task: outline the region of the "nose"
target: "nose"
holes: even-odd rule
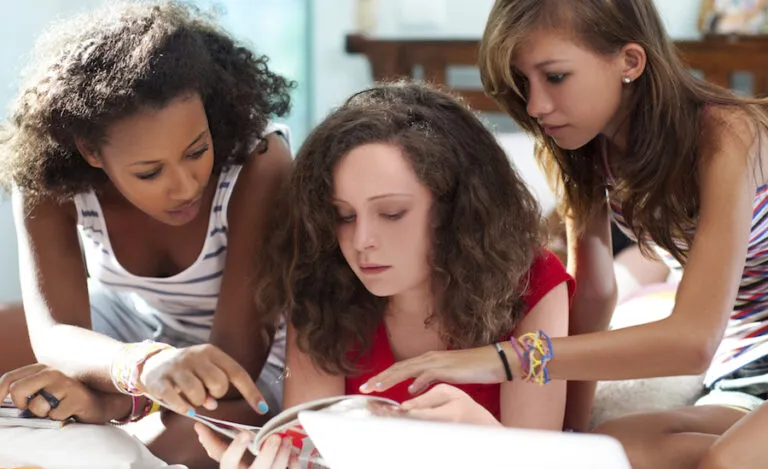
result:
[[[527,111],[530,116],[535,118],[540,119],[554,111],[554,103],[543,87],[539,87],[530,82],[528,90],[528,94]]]
[[[355,223],[354,241],[353,239],[354,246],[357,251],[361,252],[373,249],[378,245],[375,226],[375,222],[367,217],[358,215]]]
[[[169,197],[174,200],[183,202],[191,200],[198,194],[200,184],[194,172],[184,167],[178,167],[172,172],[171,183],[169,190]]]

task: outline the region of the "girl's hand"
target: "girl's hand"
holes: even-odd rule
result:
[[[8,395],[18,409],[27,410],[35,416],[60,421],[73,418],[80,422],[97,424],[106,423],[111,417],[107,415],[107,395],[93,391],[81,382],[65,375],[61,372],[42,364],[33,364],[6,373],[0,377],[0,400]]]
[[[249,466],[243,460],[247,449],[254,436],[251,432],[242,432],[230,445],[211,430],[200,423],[196,423],[194,427],[198,435],[199,440],[211,458],[220,462],[220,469],[286,469],[296,469],[300,467],[298,457],[292,453],[291,445],[288,439],[283,440],[278,436],[273,435],[266,440],[253,463]]]
[[[446,384],[439,384],[422,395],[402,403],[400,408],[407,416],[425,420],[499,426],[500,422],[488,411],[460,389]]]
[[[174,348],[163,350],[153,355],[145,362],[140,375],[141,386],[146,390],[150,397],[157,398],[178,412],[184,414],[200,406],[213,411],[217,406],[216,400],[224,396],[227,392],[231,383],[241,394],[244,399],[260,414],[266,414],[269,408],[249,375],[239,363],[216,347],[208,343],[180,349]]]
[[[455,384],[466,384],[470,383],[485,384],[500,383],[506,381],[506,377],[504,369],[497,352],[493,346],[487,346],[471,349],[428,352],[420,356],[398,362],[386,370],[372,378],[360,387],[359,391],[365,394],[384,391],[397,384],[410,378],[414,378],[413,384],[409,386],[409,390],[413,395],[421,392],[434,382],[443,382]],[[510,347],[505,347],[507,357],[513,372],[519,369],[519,361]]]

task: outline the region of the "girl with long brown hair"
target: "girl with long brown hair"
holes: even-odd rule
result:
[[[768,318],[765,279],[768,269],[768,179],[762,170],[768,157],[764,143],[768,117],[765,100],[743,98],[693,76],[683,65],[651,0],[497,0],[489,17],[480,51],[480,67],[484,88],[537,143],[537,157],[559,192],[568,233],[568,266],[579,287],[574,298],[569,338],[552,339],[548,364],[542,368],[552,380],[570,380],[566,422],[571,429],[587,430],[594,386],[597,380],[617,380],[706,373],[705,384],[711,392],[701,402],[722,405],[619,421],[602,428],[622,437],[635,463],[659,467],[692,467],[717,437],[766,397],[768,386],[737,380],[766,373]],[[609,224],[611,218],[648,253],[659,255],[682,274],[672,315],[665,319],[634,327],[606,332],[615,304],[616,287],[613,273]],[[407,377],[416,377],[419,384],[435,379],[452,382],[484,382],[493,367],[497,380],[505,376],[486,348],[402,363],[371,381],[384,382],[384,388]],[[668,435],[689,449],[668,460],[662,443]],[[513,375],[526,371],[513,353]]]

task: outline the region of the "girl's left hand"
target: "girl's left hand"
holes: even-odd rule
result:
[[[460,389],[446,384],[439,384],[420,396],[402,403],[400,410],[404,411],[406,416],[414,417],[419,419],[448,422],[500,426],[500,422],[488,411]]]
[[[243,432],[229,444],[210,429],[199,423],[195,423],[194,428],[198,435],[199,440],[211,458],[220,462],[220,469],[299,469],[300,465],[297,457],[293,454],[289,439],[282,440],[279,436],[274,435],[266,439],[257,457],[250,466],[244,460],[248,446],[252,440],[253,434]]]

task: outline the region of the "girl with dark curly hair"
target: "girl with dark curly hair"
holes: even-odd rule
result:
[[[287,128],[270,124],[270,118],[287,114],[292,83],[268,70],[267,57],[254,55],[199,12],[177,3],[132,3],[110,6],[56,26],[39,42],[33,64],[0,134],[0,178],[11,192],[18,236],[23,305],[3,312],[0,342],[7,352],[0,354],[0,373],[38,361],[82,381],[102,397],[99,415],[90,414],[89,421],[136,420],[155,407],[141,395],[145,390],[182,412],[203,406],[224,418],[241,415],[248,404],[262,414],[280,407],[285,333],[277,322],[268,322],[252,300],[252,282],[277,192],[288,176],[291,162]],[[190,464],[205,457],[200,446],[177,444],[193,432],[189,419],[168,415],[165,431],[150,447],[165,460]],[[68,418],[43,393],[29,404],[37,414]],[[243,397],[211,383],[227,375]],[[57,400],[65,399],[67,391],[52,383],[46,392]],[[250,378],[259,379],[262,397]]]
[[[287,406],[322,397],[360,393],[361,384],[396,362],[434,351],[490,345],[522,330],[549,329],[555,336],[567,334],[569,301],[573,283],[557,257],[542,249],[539,206],[491,134],[470,110],[447,94],[421,84],[383,84],[354,95],[313,130],[296,157],[277,234],[256,286],[259,310],[289,313],[288,370],[284,398]],[[439,386],[412,401],[407,382],[380,394],[404,403],[408,414],[419,418],[562,430],[565,401],[565,382],[543,388],[518,380],[498,385]],[[202,428],[202,440],[213,456],[224,457],[225,447]],[[236,444],[228,451],[241,451],[242,445]]]

